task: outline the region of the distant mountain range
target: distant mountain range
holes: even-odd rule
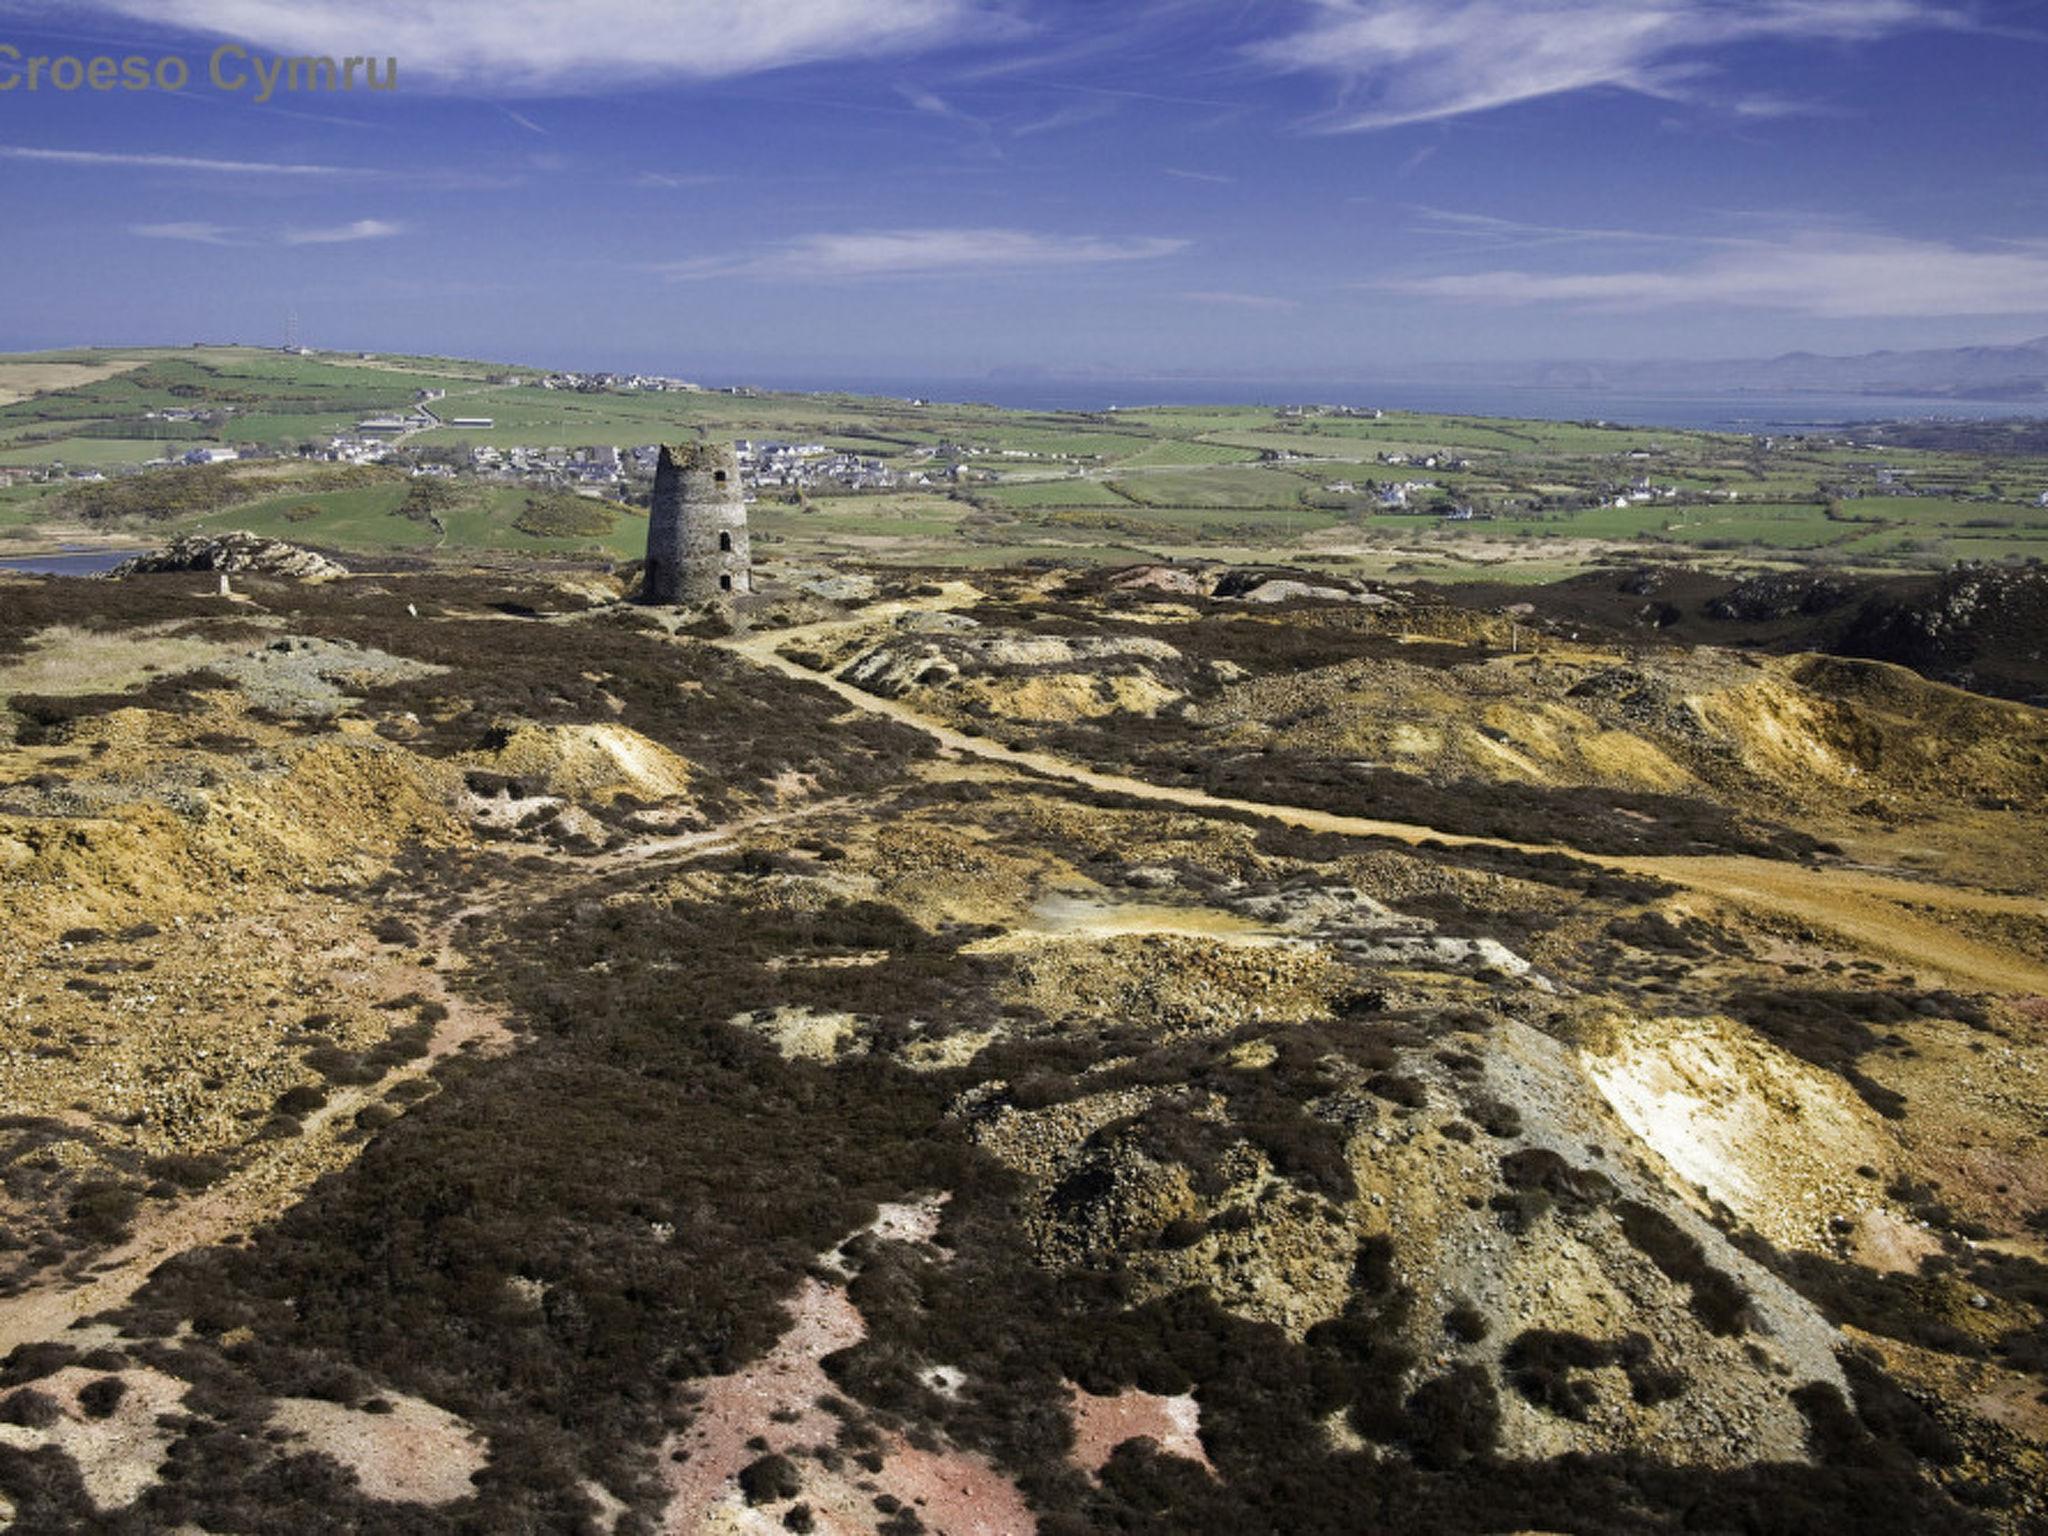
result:
[[[1080,367],[996,367],[976,381],[1002,392],[1086,385],[1168,395],[1196,384],[1219,399],[1236,397],[1216,392],[1234,385],[1241,392],[1279,389],[1293,397],[1341,387],[1346,379],[1362,387],[1393,383],[1552,389],[1611,395],[1802,395],[1896,397],[2031,405],[2048,404],[2048,336],[2013,344],[1905,351],[1885,350],[1845,357],[1797,351],[1766,359],[1503,362],[1461,361],[1391,367],[1386,372],[1317,374],[1322,383],[1303,383],[1303,375],[1233,374],[1168,369],[1139,378],[1117,369]]]
[[[1881,351],[1841,358],[1799,351],[1768,359],[1740,361],[1539,364],[1528,367],[1515,382],[1559,388],[1787,392],[1945,397],[1982,401],[2034,401],[2048,395],[2048,336],[2016,344],[1907,351]]]

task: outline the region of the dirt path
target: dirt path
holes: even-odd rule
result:
[[[820,640],[908,612],[949,609],[973,599],[973,588],[951,582],[940,596],[877,605],[851,618],[743,636],[718,643],[745,659],[828,689],[854,707],[916,729],[951,750],[1109,793],[1167,805],[1245,813],[1311,831],[1534,854],[1556,854],[1621,872],[1661,879],[1748,911],[1784,918],[1835,934],[1863,951],[1964,984],[2000,992],[2048,995],[2048,962],[1960,934],[1939,915],[2024,915],[2048,919],[2048,902],[1939,886],[1838,868],[1821,869],[1745,856],[1611,856],[1566,847],[1452,833],[1424,825],[1333,813],[1312,808],[1234,798],[1107,773],[1044,752],[1018,749],[964,733],[901,702],[873,695],[841,679],[815,671],[779,653],[786,645]]]
[[[2048,902],[1916,882],[1857,871],[1822,869],[1739,856],[1679,857],[1598,860],[1611,867],[1667,880],[1747,910],[1769,912],[1838,935],[1863,951],[2001,993],[2048,995],[2048,965],[2021,952],[1972,938],[1941,916],[2013,915],[2048,917]]]

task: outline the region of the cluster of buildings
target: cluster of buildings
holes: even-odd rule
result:
[[[395,439],[442,424],[438,417],[421,407],[406,415],[385,415],[363,418],[356,423],[353,436],[360,439]]]
[[[449,475],[464,472],[489,481],[527,483],[614,497],[654,479],[659,463],[660,445],[649,444],[623,449],[609,445],[586,446],[478,445],[467,448],[459,462],[423,455],[413,471]],[[830,448],[823,444],[741,440],[734,448],[745,488],[883,490],[931,483],[922,473],[904,477],[880,460]],[[398,452],[403,463],[411,454],[387,438],[335,438],[323,456],[338,462],[385,462]]]
[[[1870,487],[1857,483],[1827,486],[1828,493],[1841,499],[1856,499],[1870,493],[1891,497],[1918,497],[1980,499],[1960,487],[1950,484],[1915,482],[1908,477],[1913,473],[1881,462],[1850,462],[1845,468],[1871,477]],[[2038,505],[2048,505],[2048,492],[2044,494]]]
[[[1443,488],[1435,481],[1403,480],[1370,485],[1381,509],[1401,511],[1409,510],[1411,498],[1439,493]]]
[[[1648,504],[1654,501],[1668,501],[1677,499],[1680,490],[1675,486],[1654,486],[1647,477],[1637,477],[1627,491],[1616,494],[1608,504],[1617,509]]]
[[[659,445],[649,444],[623,449],[609,445],[579,447],[477,444],[452,460],[445,449],[420,450],[402,440],[427,425],[416,417],[389,417],[361,421],[353,432],[332,438],[316,455],[325,461],[348,464],[398,463],[422,472],[452,475],[462,471],[492,481],[529,483],[616,497],[632,486],[652,481],[659,463]],[[746,488],[880,490],[933,483],[926,473],[902,475],[881,460],[811,443],[741,441],[735,448]],[[489,427],[487,418],[453,418],[433,425]],[[197,450],[229,456],[233,450]],[[208,462],[190,455],[186,462]]]
[[[917,449],[914,456],[921,460],[944,460],[950,462],[976,458],[997,457],[1011,460],[1046,461],[1070,464],[1099,461],[1100,454],[1076,455],[1067,453],[1009,448],[998,449],[978,444],[963,444],[943,439],[935,444]]]
[[[1380,452],[1375,457],[1380,464],[1391,466],[1411,466],[1423,468],[1462,471],[1472,468],[1472,460],[1443,453],[1412,455],[1402,452]]]
[[[855,490],[879,490],[896,488],[900,477],[880,460],[830,448],[823,444],[739,440],[734,447],[744,483],[750,486],[807,489],[828,485]],[[925,477],[915,476],[911,483],[925,484]]]
[[[59,481],[76,482],[102,481],[107,477],[101,470],[85,468],[67,470],[60,461],[46,465],[9,467],[0,465],[0,490],[26,484],[46,484]]]
[[[1466,503],[1437,499],[1418,509],[1414,503],[1419,498],[1440,498],[1447,495],[1447,488],[1437,482],[1414,480],[1378,482],[1367,480],[1357,482],[1341,479],[1324,484],[1323,490],[1331,494],[1372,496],[1379,511],[1393,513],[1416,511],[1454,521],[1467,521],[1490,518],[1493,514],[1478,512]]]
[[[311,456],[330,462],[355,465],[377,464],[385,461],[393,451],[393,443],[383,436],[365,436],[354,434],[343,434],[332,438]]]
[[[633,373],[592,372],[588,373],[563,371],[545,374],[530,379],[522,375],[495,375],[489,382],[513,386],[529,385],[550,390],[566,390],[585,393],[614,392],[704,392],[701,385],[671,377]]]
[[[633,449],[629,473],[627,455],[612,445],[576,448],[512,446],[503,449],[481,445],[468,450],[467,468],[479,477],[494,480],[541,483],[564,489],[614,492],[632,475],[652,476],[659,449],[652,447]]]
[[[1293,405],[1282,407],[1278,414],[1284,418],[1297,419],[1326,418],[1377,420],[1383,419],[1384,411],[1376,408],[1341,405]]]

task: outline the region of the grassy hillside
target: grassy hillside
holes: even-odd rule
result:
[[[1092,413],[1019,411],[852,396],[553,389],[490,382],[534,368],[429,357],[291,356],[254,348],[94,349],[0,358],[0,477],[105,471],[107,482],[0,489],[0,536],[53,538],[81,527],[154,538],[171,526],[246,527],[339,548],[483,548],[590,554],[630,552],[638,525],[618,511],[566,520],[521,516],[528,495],[550,487],[465,480],[467,500],[437,527],[390,515],[397,487],[369,488],[348,470],[300,463],[280,486],[275,465],[200,471],[136,468],[205,444],[287,456],[346,431],[362,416],[407,410],[427,390],[440,417],[490,417],[490,429],[428,428],[406,439],[405,453],[466,465],[470,448],[625,447],[696,435],[814,442],[885,463],[901,481],[888,493],[764,492],[756,510],[766,553],[981,563],[1048,555],[1071,560],[1198,557],[1307,560],[1364,572],[1503,573],[1532,559],[1567,570],[1630,548],[1737,562],[1806,561],[1881,568],[2048,555],[2047,467],[2002,438],[1981,452],[1933,451],[1796,437],[1766,447],[1751,437],[1595,424],[1480,419],[1389,411],[1379,417],[1213,406]],[[1404,511],[1383,507],[1374,484],[1419,482]],[[1471,521],[1443,518],[1454,505],[1473,509]]]

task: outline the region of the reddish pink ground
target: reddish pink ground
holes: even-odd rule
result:
[[[1083,1469],[1095,1474],[1107,1463],[1116,1447],[1131,1439],[1145,1437],[1154,1440],[1164,1452],[1196,1461],[1213,1475],[1214,1469],[1199,1438],[1199,1406],[1191,1395],[1167,1397],[1131,1389],[1112,1397],[1092,1395],[1069,1383],[1076,1434],[1073,1458]]]
[[[984,1459],[964,1452],[923,1452],[892,1435],[880,1446],[884,1466],[873,1474],[849,1461],[836,1474],[802,1452],[837,1440],[839,1420],[816,1406],[816,1399],[835,1390],[820,1363],[825,1355],[857,1343],[865,1334],[864,1322],[840,1285],[810,1279],[790,1302],[792,1324],[767,1357],[738,1373],[691,1384],[700,1396],[691,1424],[665,1444],[664,1456],[684,1450],[686,1461],[664,1461],[671,1496],[664,1524],[669,1536],[695,1536],[708,1531],[780,1530],[780,1504],[749,1512],[737,1487],[738,1472],[765,1453],[746,1444],[755,1436],[796,1463],[804,1482],[798,1500],[811,1506],[820,1536],[866,1536],[883,1518],[872,1502],[883,1493],[915,1508],[928,1529],[946,1536],[1030,1536],[1037,1523],[1014,1484]],[[875,1228],[883,1237],[912,1241],[927,1240],[937,1218],[912,1207],[886,1207]]]
[[[665,1452],[686,1451],[687,1461],[667,1461],[671,1499],[665,1528],[672,1533],[697,1532],[712,1509],[736,1489],[737,1473],[763,1453],[747,1447],[746,1440],[763,1435],[777,1451],[834,1441],[839,1421],[814,1405],[818,1397],[835,1390],[819,1362],[828,1354],[858,1342],[864,1335],[864,1323],[842,1288],[808,1279],[791,1304],[794,1323],[767,1357],[740,1372],[695,1383],[703,1398],[689,1427],[671,1438]],[[795,1411],[799,1416],[794,1422],[776,1423],[770,1416],[778,1410]]]

